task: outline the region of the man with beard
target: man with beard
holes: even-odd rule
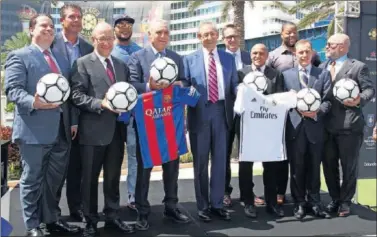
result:
[[[134,19],[126,15],[123,15],[114,20],[115,43],[112,55],[126,63],[133,52],[143,49],[135,43],[131,41],[132,32],[132,28],[135,21]],[[135,189],[137,173],[136,145],[136,139],[134,122],[134,118],[131,116],[129,123],[127,126],[127,133],[126,142],[128,162],[127,188],[128,192],[128,200],[127,205],[131,210],[136,210],[135,201]]]
[[[283,72],[288,69],[290,69],[298,65],[297,63],[297,59],[295,55],[295,45],[298,40],[298,36],[297,27],[294,23],[287,23],[283,24],[281,32],[282,45],[271,52],[268,61],[268,65],[277,70]],[[288,160],[284,161],[278,162],[276,173],[277,178],[277,201],[279,205],[284,203],[287,184],[288,182]],[[311,62],[311,65],[318,67],[321,62],[318,55],[314,51]]]

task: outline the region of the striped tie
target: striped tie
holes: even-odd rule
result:
[[[216,64],[213,55],[212,51],[209,55],[209,101],[213,102],[211,103],[216,103],[218,100],[219,95],[218,94],[218,90],[217,75]]]

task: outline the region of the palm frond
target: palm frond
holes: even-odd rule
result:
[[[335,19],[332,19],[327,28],[327,36],[328,38],[334,34],[335,32]]]
[[[303,9],[304,10],[310,10],[314,7],[319,6],[319,5],[324,2],[321,0],[304,0],[306,1],[301,1],[301,2],[295,5],[290,8],[288,13],[293,14],[294,14],[298,11],[297,10]],[[336,3],[334,1],[327,1],[327,3],[331,3],[331,2],[334,4]]]
[[[318,11],[312,12],[304,16],[297,25],[298,29],[301,29],[306,27],[316,22],[324,19],[328,17],[329,15],[334,13],[334,9],[329,8],[327,9],[323,9]]]
[[[221,21],[223,22],[227,20],[229,10],[231,10],[232,6],[232,2],[230,1],[226,1],[222,9],[221,16]]]
[[[273,3],[277,8],[278,6],[278,9],[286,13],[289,13],[290,8],[285,5],[282,1],[274,1]]]
[[[188,5],[188,11],[191,12],[195,11],[198,8],[202,5],[204,4],[204,0],[196,0],[194,1],[190,1],[190,3]]]

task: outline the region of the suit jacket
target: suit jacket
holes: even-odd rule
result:
[[[272,68],[272,67],[266,65],[265,67],[264,74],[268,80],[267,82],[268,84],[267,88],[264,94],[268,95],[270,94],[282,92],[284,91],[284,78],[281,72]],[[238,72],[239,83],[242,83],[245,76],[249,73],[253,71],[252,66],[250,66],[252,65],[244,67],[241,71],[240,69]]]
[[[149,82],[150,72],[151,65],[155,59],[157,59],[156,55],[155,55],[151,46],[149,46],[136,52],[132,54],[127,63],[130,70],[130,83],[133,84],[136,89],[140,94],[146,92],[147,84]],[[165,48],[166,56],[171,59],[177,64],[178,68],[178,76],[177,80],[181,80],[186,84],[188,84],[184,82],[184,73],[182,57],[176,53],[170,50],[166,49]]]
[[[71,65],[69,56],[64,40],[63,36],[63,32],[59,32],[61,33],[56,34],[55,38],[51,46],[51,51],[54,53],[60,53],[62,56],[61,60],[65,62],[65,64],[69,65],[71,70]],[[80,55],[80,57],[88,54],[93,52],[93,46],[83,38],[80,35],[78,39],[79,40],[79,44],[78,44]],[[74,106],[71,106],[71,121],[73,125],[77,125],[78,123],[79,109]],[[71,82],[71,78],[70,78],[72,74],[70,69],[70,72],[69,77],[66,78]]]
[[[303,118],[296,109],[291,109],[289,113],[288,120],[286,126],[286,137],[289,139],[294,139],[296,136],[299,129],[305,129],[307,137],[310,142],[315,143],[323,141],[323,132],[324,126],[323,119],[325,114],[330,110],[331,106],[331,102],[327,100],[327,95],[331,89],[331,79],[329,71],[325,70],[312,66],[308,80],[308,87],[316,90],[322,98],[322,102],[318,111],[316,119],[307,118]],[[288,91],[292,89],[298,92],[299,90],[304,89],[299,80],[299,71],[298,67],[294,67],[283,72],[284,79],[284,83],[285,91]],[[298,126],[295,127],[292,125],[296,123],[300,122]]]
[[[251,57],[249,52],[245,51],[242,51],[241,49],[241,60],[244,66],[244,67],[250,65],[251,65]]]
[[[112,141],[116,125],[118,115],[106,109],[101,109],[101,104],[103,99],[109,88],[112,84],[103,65],[97,55],[94,52],[92,53],[80,58],[74,63],[72,79],[72,102],[80,109],[79,126],[79,143],[83,145],[103,146],[108,144]],[[115,57],[111,56],[114,66],[115,78],[117,82],[129,80],[129,70],[126,64]],[[125,136],[125,127],[122,131],[122,136]]]
[[[184,64],[185,76],[189,84],[193,86],[201,95],[196,107],[194,108],[188,106],[188,130],[191,132],[195,132],[200,130],[204,123],[209,118],[206,107],[208,102],[207,83],[207,79],[204,61],[203,49],[200,49],[195,52],[184,57]],[[237,91],[238,80],[237,75],[237,71],[234,58],[231,54],[218,50],[219,58],[221,62],[224,82],[225,98],[225,106],[226,118],[228,129],[232,129],[233,119],[233,111],[234,103]]]
[[[359,86],[361,93],[360,95],[361,99],[359,107],[349,107],[345,106],[336,99],[335,99],[331,90],[328,96],[332,104],[332,107],[329,113],[326,117],[325,121],[326,125],[326,130],[332,133],[351,133],[353,132],[362,133],[365,123],[364,117],[362,111],[362,107],[373,98],[375,94],[375,90],[371,79],[369,75],[369,70],[366,64],[355,59],[348,58],[343,64],[340,70],[336,75],[335,79],[332,84],[333,85],[338,81],[343,78],[350,78],[355,81],[356,81]],[[320,68],[324,68],[326,69],[330,61],[328,60],[320,65]]]
[[[67,140],[71,142],[70,126],[71,128],[70,113],[70,102],[63,103],[59,108],[44,110],[45,109],[37,110],[33,109],[34,96],[36,92],[36,85],[40,78],[47,74],[52,72],[42,52],[34,45],[30,45],[23,48],[13,51],[9,53],[5,65],[5,92],[9,101],[15,102],[15,113],[12,138],[14,142],[22,142],[26,144],[52,144],[55,142],[59,132],[60,108],[63,112],[63,117]],[[62,57],[59,52],[52,52],[64,77],[69,78],[69,66],[61,59]]]

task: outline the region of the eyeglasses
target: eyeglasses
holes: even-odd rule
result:
[[[334,43],[328,42],[326,45],[326,46],[331,48],[335,48],[339,45],[344,45],[341,43]]]
[[[117,24],[116,27],[121,28],[132,28],[133,24],[126,22],[121,22]]]
[[[231,38],[237,39],[241,36],[237,35],[228,35],[230,36],[225,36],[224,39],[229,40],[233,39]]]
[[[114,41],[115,38],[113,37],[104,37],[102,38],[95,38],[99,43],[110,42]]]

